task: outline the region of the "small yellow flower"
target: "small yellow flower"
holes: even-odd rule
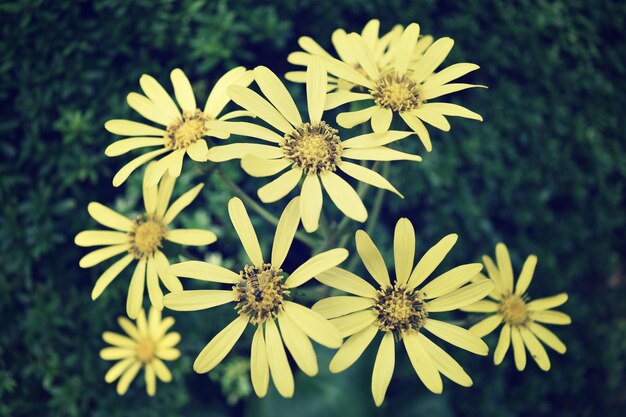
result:
[[[395,48],[397,47],[403,31],[403,25],[397,25],[389,32],[379,37],[380,23],[378,19],[373,19],[366,24],[361,32],[361,36],[371,52],[373,60],[381,72],[391,68],[395,54]],[[299,38],[298,43],[305,52],[293,52],[288,57],[288,62],[297,65],[308,66],[312,56],[334,58],[312,38],[305,36]],[[342,29],[338,29],[333,32],[331,39],[337,54],[342,61],[348,64],[361,73],[365,74],[354,53],[354,49],[348,39],[348,34]],[[343,90],[350,90],[356,85],[342,78],[328,77],[328,91]],[[433,41],[432,36],[422,36],[419,40],[413,55],[412,61],[418,60]],[[301,83],[306,83],[306,71],[291,71],[284,76],[289,81]]]
[[[449,270],[418,289],[443,260],[457,240],[457,234],[449,234],[427,252],[414,267],[415,232],[409,219],[402,218],[397,222],[394,239],[394,255],[396,276],[393,284],[381,253],[366,232],[359,230],[356,234],[356,244],[359,255],[365,267],[379,286],[378,290],[363,279],[348,271],[338,268],[334,268],[314,276],[319,282],[355,295],[330,297],[315,304],[313,309],[332,322],[339,330],[342,337],[349,337],[335,355],[330,364],[331,373],[342,372],[357,360],[380,331],[383,335],[374,366],[371,387],[374,400],[378,407],[382,404],[393,373],[395,361],[395,342],[402,341],[412,364],[418,376],[429,390],[440,394],[444,388],[440,374],[463,386],[472,386],[472,380],[455,360],[423,334],[423,329],[451,344],[479,355],[488,355],[487,344],[464,328],[431,318],[433,313],[455,310],[485,297],[494,288],[490,280],[482,280],[465,286],[482,268],[481,264],[465,264]]]
[[[389,129],[394,114],[398,114],[404,121],[418,136],[428,152],[433,150],[429,134],[423,122],[447,132],[451,127],[445,116],[458,116],[482,121],[482,116],[456,104],[437,102],[433,104],[430,100],[464,89],[483,86],[450,82],[479,68],[477,65],[468,63],[455,64],[438,72],[434,72],[448,55],[454,43],[451,38],[441,38],[428,47],[421,58],[414,60],[413,56],[420,46],[419,34],[420,30],[419,25],[412,23],[403,32],[396,48],[393,49],[393,64],[390,68],[380,69],[376,62],[374,53],[363,37],[355,33],[348,34],[346,42],[352,49],[353,55],[362,71],[355,70],[354,66],[331,57],[323,57],[329,72],[340,79],[361,87],[366,92],[339,91],[329,94],[326,109],[331,109],[343,104],[365,100],[373,100],[373,105],[362,110],[340,113],[337,118],[337,122],[341,127],[350,128],[370,120],[373,131],[379,133]]]
[[[213,147],[209,152],[209,159],[214,162],[241,159],[242,168],[249,174],[256,177],[266,177],[275,175],[288,168],[289,170],[258,190],[259,199],[266,203],[274,202],[284,197],[296,187],[304,175],[300,195],[302,224],[307,232],[314,232],[318,227],[323,202],[322,185],[338,209],[352,219],[363,223],[367,218],[367,210],[358,194],[350,184],[336,173],[337,169],[359,181],[400,194],[385,178],[378,173],[361,165],[346,161],[345,159],[384,161],[401,160],[422,161],[419,156],[398,151],[383,145],[408,137],[413,132],[391,131],[381,134],[367,134],[342,141],[336,128],[322,119],[326,100],[327,73],[321,58],[314,56],[307,70],[307,98],[310,121],[304,122],[290,94],[279,78],[266,67],[255,67],[254,72],[255,81],[269,101],[247,88],[236,86],[229,88],[228,93],[233,101],[277,129],[280,134],[259,125],[243,122],[223,122],[224,129],[234,134],[265,140],[272,145],[245,143],[239,143]]]
[[[167,333],[168,329],[174,324],[175,320],[170,317],[161,320],[161,312],[157,309],[151,307],[147,321],[144,309],[140,310],[135,325],[125,317],[118,318],[119,325],[126,332],[127,336],[112,332],[103,332],[103,340],[113,346],[105,348],[100,351],[101,358],[105,360],[117,360],[118,362],[109,369],[105,376],[106,383],[111,383],[118,379],[117,389],[118,395],[124,395],[140,370],[144,367],[147,394],[151,396],[155,395],[157,378],[166,383],[172,381],[172,375],[163,361],[174,361],[180,356],[179,350],[175,348],[181,338],[179,333],[175,332]]]
[[[305,374],[312,376],[318,373],[317,359],[310,338],[324,346],[335,348],[341,346],[341,339],[335,327],[317,313],[288,299],[292,290],[307,282],[314,276],[340,264],[348,257],[346,249],[334,249],[316,255],[294,270],[285,281],[285,274],[281,268],[290,248],[299,223],[299,202],[297,197],[288,204],[279,221],[274,239],[270,262],[265,261],[255,232],[243,203],[237,198],[231,199],[228,206],[230,218],[251,263],[243,266],[239,272],[234,272],[217,265],[198,261],[184,262],[170,266],[169,272],[178,276],[231,285],[229,290],[188,290],[166,295],[163,302],[167,308],[180,311],[192,311],[210,308],[232,302],[239,316],[213,338],[199,354],[193,365],[195,371],[199,373],[209,372],[223,360],[237,342],[249,323],[257,327],[252,341],[251,354],[251,378],[254,390],[260,398],[267,393],[270,375],[279,393],[285,397],[292,397],[294,390],[294,379],[283,344],[287,347],[296,363]]]
[[[502,242],[496,246],[497,266],[489,256],[484,256],[483,261],[490,278],[494,284],[494,289],[488,296],[495,301],[483,300],[462,308],[466,312],[494,313],[470,328],[469,330],[481,338],[492,332],[501,324],[503,325],[494,354],[494,362],[497,366],[502,362],[507,351],[512,343],[515,365],[520,372],[526,367],[526,348],[541,370],[548,371],[551,365],[546,351],[540,341],[560,354],[566,353],[566,346],[556,335],[541,324],[567,325],[571,323],[571,319],[566,313],[550,310],[564,304],[568,298],[566,293],[530,301],[526,291],[532,279],[537,262],[537,256],[531,255],[527,258],[523,266],[514,289],[513,271],[508,250]]]
[[[109,120],[104,126],[109,132],[130,137],[116,142],[107,147],[105,154],[110,157],[118,156],[136,149],[157,146],[161,148],[137,157],[120,169],[113,179],[113,185],[117,187],[122,184],[135,169],[162,154],[170,153],[158,161],[157,166],[153,171],[150,183],[155,185],[167,170],[172,177],[179,177],[186,152],[193,161],[203,162],[207,160],[208,145],[203,137],[208,136],[224,139],[229,137],[229,133],[212,126],[216,120],[226,120],[243,115],[242,112],[232,112],[218,117],[229,101],[226,91],[230,85],[248,86],[252,81],[251,73],[242,67],[237,67],[224,74],[216,83],[207,100],[204,110],[198,108],[190,82],[181,69],[174,69],[171,73],[171,79],[178,104],[182,112],[168,93],[153,77],[145,74],[140,78],[140,84],[145,96],[137,93],[130,93],[127,98],[129,106],[145,118],[165,127],[164,129],[128,120]]]
[[[127,301],[127,313],[130,318],[136,318],[141,308],[146,280],[151,304],[161,311],[163,294],[159,284],[159,278],[169,291],[182,291],[182,285],[176,277],[168,273],[169,262],[161,249],[164,240],[185,245],[207,245],[216,241],[215,233],[199,229],[170,229],[170,225],[177,215],[197,197],[204,184],[198,185],[181,196],[173,204],[169,205],[176,178],[166,173],[158,186],[151,186],[148,179],[156,167],[153,162],[146,169],[143,182],[143,195],[145,214],[132,220],[97,202],[93,202],[88,205],[88,211],[92,218],[102,225],[114,229],[110,231],[91,230],[80,232],[75,238],[75,243],[82,247],[105,246],[86,255],[79,262],[80,267],[89,268],[122,253],[127,254],[117,261],[102,274],[96,282],[91,295],[93,300],[99,297],[109,284],[133,261],[137,262],[129,287]]]

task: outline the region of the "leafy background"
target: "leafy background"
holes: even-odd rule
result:
[[[626,9],[620,1],[597,4],[583,0],[450,1],[362,1],[352,0],[224,1],[104,0],[99,2],[23,0],[0,3],[0,136],[0,318],[0,416],[93,416],[126,415],[249,416],[380,415],[486,416],[545,415],[616,416],[625,407],[626,317],[624,266],[626,251],[625,226],[626,142],[621,125],[626,104],[624,29]],[[309,34],[327,47],[333,29],[359,30],[371,18],[379,18],[387,31],[395,23],[419,22],[424,32],[457,40],[448,63],[470,61],[482,68],[468,80],[489,85],[489,89],[458,93],[453,99],[483,114],[485,123],[454,119],[451,133],[433,133],[434,149],[421,164],[392,163],[391,181],[408,196],[404,201],[389,194],[373,234],[389,248],[391,229],[399,215],[411,217],[418,233],[418,251],[422,251],[446,233],[456,231],[462,236],[446,266],[478,259],[502,240],[510,246],[517,271],[527,254],[536,253],[540,260],[530,295],[540,297],[566,290],[572,296],[564,308],[573,318],[573,324],[556,330],[569,347],[566,356],[550,353],[554,368],[545,374],[532,363],[524,373],[517,373],[509,355],[502,366],[450,348],[474,379],[474,387],[466,390],[447,381],[441,397],[426,392],[403,355],[398,355],[396,373],[383,408],[374,409],[369,390],[373,351],[340,376],[323,372],[332,352],[319,348],[321,375],[312,379],[298,373],[295,398],[283,401],[274,391],[261,402],[249,394],[245,342],[209,377],[190,370],[195,353],[233,315],[229,308],[178,315],[176,329],[183,334],[183,357],[172,365],[175,377],[171,384],[159,384],[156,398],[149,399],[139,379],[122,399],[102,380],[108,365],[98,358],[103,330],[118,330],[114,319],[123,313],[128,274],[120,277],[97,303],[88,297],[102,266],[82,271],[77,262],[85,252],[72,244],[75,233],[94,226],[85,209],[95,199],[130,215],[140,208],[139,173],[124,187],[115,190],[109,181],[126,158],[106,158],[102,151],[114,138],[103,129],[104,120],[133,116],[125,103],[125,93],[136,90],[141,73],[150,73],[167,86],[170,69],[184,68],[201,98],[221,73],[236,65],[266,65],[281,74],[291,69],[285,55],[297,48],[297,37]],[[239,248],[224,208],[232,193],[204,166],[193,166],[188,162],[177,192],[202,180],[207,183],[201,196],[180,220],[183,226],[214,228],[222,240],[215,246],[184,254],[218,259],[220,250],[225,264],[238,265]],[[245,178],[236,163],[225,165],[227,172],[250,193],[262,183]],[[272,228],[258,222],[261,235],[271,236]],[[302,105],[302,87],[290,86]],[[422,152],[414,142],[401,145]],[[268,208],[278,214],[283,206],[276,204]]]

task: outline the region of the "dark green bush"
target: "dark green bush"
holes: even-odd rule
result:
[[[626,317],[624,263],[626,256],[626,140],[621,125],[625,107],[626,8],[621,2],[557,1],[360,1],[352,0],[250,1],[49,1],[25,0],[0,3],[0,116],[0,318],[0,416],[221,415],[392,415],[481,416],[550,415],[617,416],[626,405],[623,380],[626,369]],[[564,308],[575,320],[571,326],[556,330],[569,347],[566,356],[551,354],[553,368],[547,375],[532,365],[522,374],[513,369],[511,356],[497,369],[490,361],[455,352],[474,378],[475,386],[466,390],[447,383],[442,397],[425,392],[405,358],[400,358],[386,403],[375,411],[369,392],[372,352],[349,371],[335,376],[323,371],[315,380],[298,374],[295,399],[285,401],[273,393],[262,402],[249,395],[243,348],[217,369],[218,379],[192,373],[191,364],[197,352],[232,314],[228,309],[179,315],[176,328],[183,334],[183,357],[173,365],[174,382],[159,385],[157,397],[149,400],[139,379],[122,399],[102,379],[108,365],[98,358],[103,330],[117,330],[116,317],[123,314],[128,276],[122,275],[97,303],[90,300],[91,287],[102,267],[81,271],[77,262],[85,252],[72,244],[74,234],[93,225],[85,208],[94,199],[131,214],[139,205],[139,173],[125,187],[113,189],[110,180],[125,158],[106,159],[102,151],[114,138],[102,128],[109,118],[136,117],[124,102],[126,93],[138,89],[139,75],[148,72],[168,86],[170,69],[184,68],[201,98],[224,71],[236,65],[266,65],[281,74],[291,69],[285,56],[296,47],[297,36],[310,35],[327,47],[335,27],[358,31],[369,18],[380,18],[385,29],[396,23],[419,22],[424,32],[457,40],[448,62],[474,61],[483,68],[469,78],[490,88],[457,94],[453,99],[483,114],[485,122],[454,120],[451,133],[433,134],[434,150],[421,164],[392,164],[391,181],[407,195],[404,201],[390,195],[375,233],[380,242],[388,240],[397,216],[410,216],[419,234],[418,250],[423,250],[445,234],[456,230],[462,237],[449,262],[464,262],[492,252],[497,241],[509,244],[517,271],[528,253],[538,254],[539,264],[530,295],[543,296],[566,290],[572,296]],[[217,228],[226,262],[234,262],[239,249],[224,209],[231,192],[199,165],[183,176],[176,191],[201,180],[207,183],[201,197],[182,220],[185,226]],[[242,176],[236,163],[226,167],[246,190],[252,191],[261,183]],[[331,351],[320,350],[321,369],[326,368]]]

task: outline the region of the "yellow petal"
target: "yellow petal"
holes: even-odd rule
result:
[[[358,230],[355,235],[356,247],[359,255],[365,267],[382,288],[386,288],[391,286],[389,275],[383,258],[377,247],[366,232],[362,230]]]
[[[302,175],[302,170],[298,168],[292,168],[258,190],[258,195],[260,200],[265,203],[269,203],[277,201],[289,194],[298,184]]]
[[[177,349],[163,349],[157,351],[157,356],[161,359],[171,361],[178,359],[180,356],[180,351]]]
[[[260,267],[263,263],[263,257],[256,233],[253,227],[243,202],[239,198],[235,197],[228,202],[228,210],[231,221],[238,235],[243,247],[253,264]]]
[[[104,360],[116,360],[125,359],[129,357],[135,357],[135,350],[128,348],[112,347],[108,347],[100,350],[100,357]]]
[[[128,292],[126,308],[127,314],[131,319],[136,319],[142,306],[146,272],[146,257],[140,259],[136,267],[130,282]]]
[[[131,138],[119,140],[109,145],[105,150],[105,155],[109,157],[113,157],[122,155],[136,149],[155,146],[164,146],[165,142],[162,136],[157,138],[153,137],[134,137]]]
[[[111,383],[117,379],[136,361],[134,357],[129,357],[118,362],[109,369],[105,375],[105,380],[107,383]]]
[[[172,230],[169,230],[166,237],[166,240],[184,245],[201,246],[208,245],[215,242],[217,240],[217,236],[213,232],[201,229],[176,229]]]
[[[336,353],[330,363],[329,368],[332,373],[338,373],[350,367],[362,354],[369,345],[378,332],[378,327],[374,325],[369,325],[369,326],[351,336],[347,339]]]
[[[422,160],[420,156],[399,151],[389,148],[380,146],[382,147],[362,148],[353,148],[344,150],[342,157],[350,159],[377,161],[387,161],[406,160],[418,162]]]
[[[248,323],[249,317],[245,316],[239,316],[213,338],[200,353],[193,364],[194,371],[201,374],[208,372],[218,365],[231,350],[242,334]]]
[[[417,332],[408,332],[404,334],[402,339],[406,350],[412,365],[419,378],[430,391],[437,394],[441,393],[443,389],[443,385],[441,377],[437,368],[434,362],[422,344]]]
[[[234,135],[256,138],[278,144],[282,141],[283,138],[272,130],[256,124],[245,122],[231,122],[213,121],[208,124],[212,127],[218,128]]]
[[[387,389],[391,380],[395,364],[395,346],[392,332],[387,332],[382,339],[376,358],[373,371],[371,387],[373,396],[376,406],[380,406],[384,400]]]
[[[455,92],[460,91],[471,88],[488,88],[482,85],[477,85],[462,83],[452,83],[439,86],[435,87],[426,89],[423,90],[424,98],[427,100],[431,100],[435,98]]]
[[[288,203],[279,220],[276,230],[273,243],[271,257],[271,264],[276,268],[280,268],[286,257],[292,244],[295,235],[300,221],[300,206],[299,197],[296,197]]]
[[[459,78],[464,75],[468,73],[476,70],[480,68],[478,65],[469,63],[457,63],[443,69],[437,73],[429,77],[423,84],[424,88],[430,88],[442,85]]]
[[[294,381],[293,377],[279,332],[273,320],[268,320],[265,325],[265,330],[267,354],[270,371],[272,379],[280,395],[286,398],[292,398],[294,390]]]
[[[181,113],[169,94],[166,91],[152,76],[145,74],[140,77],[140,84],[142,89],[148,98],[166,114],[171,118],[177,118],[181,119],[182,117]]]
[[[511,341],[511,324],[505,323],[501,330],[497,345],[494,354],[494,364],[499,365],[503,360],[509,348]]]
[[[515,290],[515,294],[521,295],[525,293],[532,279],[535,269],[537,262],[537,257],[534,255],[530,255],[526,260],[519,275]]]
[[[172,381],[172,375],[166,365],[162,361],[157,358],[153,358],[151,364],[155,372],[157,377],[162,381],[167,383]]]
[[[127,104],[145,118],[153,122],[166,126],[176,121],[176,118],[174,118],[162,111],[156,104],[146,97],[137,93],[130,93],[127,97]]]
[[[352,44],[353,50],[353,54],[360,66],[370,79],[377,79],[380,75],[378,68],[372,57],[371,52],[362,37],[355,33],[348,34],[348,39]]]
[[[341,127],[347,128],[351,128],[370,120],[379,107],[377,106],[374,106],[361,110],[341,113],[337,116],[336,121]]]
[[[467,330],[451,324],[437,320],[432,319],[428,319],[423,327],[436,336],[453,345],[479,355],[484,356],[488,354],[488,347],[480,338]]]
[[[410,114],[416,116],[423,121],[443,131],[449,131],[451,127],[449,123],[445,117],[440,113],[431,108],[421,107],[417,109],[410,112]]]
[[[326,271],[340,264],[347,258],[349,254],[347,250],[342,248],[336,248],[318,254],[312,257],[295,270],[283,284],[288,288],[294,288],[302,285],[318,274]]]
[[[114,134],[125,136],[157,136],[162,137],[166,133],[165,130],[134,121],[117,119],[115,120],[110,120],[105,123],[105,129]]]
[[[501,277],[500,278],[500,273],[497,267],[492,259],[489,256],[485,255],[482,258],[482,259],[488,274],[491,279],[493,280],[496,292],[498,297],[501,297],[502,294],[506,292],[508,294],[504,289]]]
[[[145,364],[145,374],[144,376],[146,384],[146,391],[149,396],[154,396],[156,392],[156,377],[154,369],[150,363]]]
[[[336,328],[330,322],[325,319],[318,313],[299,304],[289,301],[284,301],[283,308],[285,313],[306,335],[321,345],[331,348],[338,348],[341,344],[341,338]]]
[[[371,89],[375,87],[374,82],[365,77],[356,70],[353,67],[333,58],[323,58],[328,72],[334,75],[339,79]]]
[[[232,284],[238,283],[241,279],[238,274],[218,265],[200,261],[188,261],[180,263],[173,264],[166,271],[179,277],[184,277],[196,279],[204,281]]]
[[[233,290],[186,290],[165,295],[163,302],[167,308],[177,311],[194,311],[207,309],[235,301]]]
[[[171,72],[170,76],[175,92],[176,99],[183,110],[191,112],[197,110],[196,102],[191,84],[183,71],[177,68]]]
[[[407,70],[414,51],[415,50],[420,33],[420,29],[419,25],[415,23],[410,23],[401,35],[398,46],[398,52],[396,55],[394,65],[396,72],[401,73],[405,73]]]
[[[91,294],[92,300],[96,300],[108,286],[132,261],[134,259],[132,255],[129,254],[119,260],[108,268],[98,279],[95,284]]]
[[[353,102],[360,101],[373,98],[371,94],[367,93],[359,93],[347,91],[338,91],[336,92],[327,94],[325,104],[325,110],[330,110],[345,104]]]
[[[422,109],[435,112],[441,114],[445,116],[454,116],[483,121],[482,116],[464,107],[455,104],[447,103],[426,103],[421,106]]]
[[[316,174],[307,174],[302,186],[300,204],[302,224],[305,230],[309,233],[311,233],[317,230],[322,207],[323,199],[321,186],[318,178]]]
[[[264,159],[252,154],[247,154],[241,160],[241,165],[244,171],[250,175],[256,177],[266,177],[275,175],[282,171],[291,165],[291,161],[284,158],[278,159]]]
[[[372,307],[375,303],[374,299],[354,296],[335,296],[324,298],[313,305],[312,310],[318,313],[327,319],[331,319],[366,309]]]
[[[394,234],[394,258],[396,274],[396,280],[399,285],[405,285],[408,281],[410,275],[414,264],[415,244],[415,232],[412,224],[407,218],[400,218],[396,224]]]
[[[252,384],[256,395],[262,398],[266,395],[269,383],[269,369],[266,346],[263,334],[263,330],[261,325],[259,325],[252,340],[250,366]]]
[[[350,218],[363,223],[367,218],[367,211],[361,199],[353,187],[335,173],[329,171],[319,175],[323,185],[332,200],[340,211]]]
[[[501,315],[497,314],[486,317],[471,327],[470,327],[469,331],[481,338],[491,333],[501,324],[503,319]]]
[[[465,286],[446,295],[437,298],[427,303],[429,313],[432,312],[440,312],[458,309],[473,303],[486,297],[493,290],[493,282],[490,280],[483,280],[483,281]]]
[[[351,148],[368,148],[387,145],[388,144],[410,136],[412,132],[390,130],[380,133],[370,133],[357,136],[342,142],[344,149]]]
[[[99,223],[105,226],[116,230],[125,231],[131,230],[133,226],[133,222],[124,216],[101,204],[97,202],[91,202],[88,206],[88,211],[91,217]]]
[[[295,103],[292,98],[287,89],[277,76],[265,66],[259,66],[254,69],[254,77],[257,84],[263,93],[274,107],[294,126],[298,126],[303,123]]]
[[[468,305],[461,308],[462,311],[470,312],[493,313],[497,311],[499,307],[499,304],[492,301],[486,300],[481,300]]]
[[[309,339],[304,332],[289,319],[289,316],[283,312],[278,315],[278,321],[283,340],[285,345],[291,354],[299,368],[308,376],[315,376],[318,372],[318,367],[316,355],[312,345]]]
[[[403,198],[403,196],[390,182],[377,172],[363,166],[349,162],[343,161],[338,166],[343,172],[359,181],[366,183],[370,185],[390,191]]]
[[[315,56],[310,61],[307,67],[306,86],[307,96],[307,100],[310,122],[315,123],[321,121],[322,115],[325,107],[325,103],[327,86],[327,73],[325,65],[320,57]]]
[[[415,82],[421,82],[437,68],[444,60],[452,49],[454,42],[451,38],[445,37],[437,40],[430,46],[418,63],[413,69],[412,78]]]
[[[119,317],[118,319],[118,323],[123,330],[136,341],[141,341],[142,337],[136,326],[128,318],[124,317]]]
[[[253,91],[245,87],[239,86],[232,86],[228,88],[228,94],[231,99],[240,106],[254,114],[278,130],[284,133],[290,133],[293,131],[293,127],[278,110],[272,106],[269,102]]]
[[[422,346],[436,366],[437,370],[454,382],[465,387],[473,386],[473,381],[460,365],[446,352],[422,334],[418,332],[417,336],[421,346]]]
[[[543,343],[557,352],[561,354],[565,353],[567,349],[564,343],[552,332],[550,330],[539,324],[534,322],[528,324],[529,329],[533,332],[536,337],[540,339]]]
[[[146,277],[148,293],[151,304],[155,307],[151,311],[156,309],[161,310],[163,309],[163,293],[159,285],[159,280],[158,275],[156,269],[156,264],[153,257],[150,257],[147,262],[147,273]]]
[[[115,187],[119,187],[138,167],[144,164],[158,156],[164,153],[169,152],[169,149],[164,148],[160,149],[146,153],[134,159],[125,165],[118,171],[114,177],[112,182]]]
[[[108,344],[123,348],[134,349],[138,343],[136,341],[128,337],[112,332],[104,332],[102,336],[103,340]]]
[[[167,225],[172,222],[179,213],[190,204],[193,202],[200,192],[204,184],[200,183],[193,188],[186,192],[176,200],[174,202],[167,210],[163,218],[163,222]]]
[[[175,346],[180,342],[181,338],[180,334],[176,332],[172,332],[170,333],[169,333],[158,342],[158,348],[167,349],[173,348]]]
[[[514,355],[514,361],[517,369],[520,371],[524,370],[526,365],[526,353],[522,337],[518,326],[513,326],[512,329],[511,338]]]
[[[316,279],[325,285],[353,294],[363,297],[375,298],[377,295],[377,290],[363,279],[348,271],[340,268],[332,268],[324,272],[317,274],[315,278]]]
[[[167,272],[169,267],[169,263],[166,257],[161,251],[157,251],[154,255],[155,260],[157,267],[157,272],[161,280],[168,290],[171,292],[181,291],[183,289],[179,279],[175,276]]]
[[[551,365],[549,358],[545,349],[539,341],[531,331],[523,326],[519,328],[523,340],[525,345],[533,358],[541,370],[545,371],[549,371]]]
[[[187,147],[186,151],[191,159],[197,162],[203,162],[207,161],[208,157],[208,151],[209,151],[207,143],[204,139],[199,139],[188,147]]]
[[[417,134],[420,140],[424,146],[427,152],[432,152],[432,144],[429,133],[422,121],[412,114],[408,113],[400,113],[401,118],[405,121],[410,128]]]
[[[548,310],[541,310],[539,311],[532,311],[530,314],[530,318],[533,320],[549,324],[560,325],[566,325],[571,324],[571,318],[566,314],[561,312]]]
[[[76,245],[84,247],[107,245],[114,245],[127,243],[129,239],[127,233],[112,231],[102,231],[90,230],[81,232],[75,237],[74,241]]]
[[[210,117],[215,118],[224,108],[230,100],[227,94],[228,88],[232,85],[248,86],[254,78],[247,76],[249,72],[243,67],[236,67],[224,74],[215,84],[207,100],[204,110],[205,114],[209,115]]]
[[[374,323],[377,317],[376,313],[372,310],[368,309],[329,320],[332,325],[336,327],[341,337],[347,337],[359,332]]]
[[[496,244],[496,256],[500,278],[502,281],[504,291],[513,292],[513,274],[511,262],[510,258],[509,253],[506,247],[503,243]]]
[[[179,149],[172,152],[172,157],[168,167],[168,172],[170,176],[176,177],[180,176],[182,169],[183,160],[186,150],[184,149]]]
[[[121,377],[118,382],[117,388],[117,392],[119,395],[123,395],[127,392],[128,388],[138,373],[141,368],[142,364],[141,362],[136,362],[126,370]]]
[[[122,244],[118,245],[106,247],[93,251],[89,253],[80,259],[79,264],[80,268],[88,268],[96,265],[110,258],[128,250],[128,244]]]
[[[424,281],[440,264],[455,244],[459,236],[455,234],[449,234],[443,238],[435,245],[428,250],[422,257],[415,267],[408,281],[408,286],[410,289],[414,289]]]
[[[248,143],[237,143],[233,144],[211,147],[208,153],[208,159],[213,162],[222,162],[237,159],[241,159],[247,155],[252,154],[264,159],[274,159],[283,157],[282,150],[276,146]]]
[[[546,310],[558,307],[565,303],[568,299],[568,295],[565,293],[561,293],[554,296],[544,298],[540,298],[532,301],[527,304],[528,311],[537,311]]]

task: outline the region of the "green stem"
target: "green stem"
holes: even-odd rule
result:
[[[216,171],[224,182],[238,197],[242,199],[245,204],[265,220],[275,226],[278,225],[279,219],[259,204],[236,184],[230,180],[222,170],[218,167]],[[298,231],[294,237],[313,249],[319,246],[319,242],[318,241],[299,231]]]

